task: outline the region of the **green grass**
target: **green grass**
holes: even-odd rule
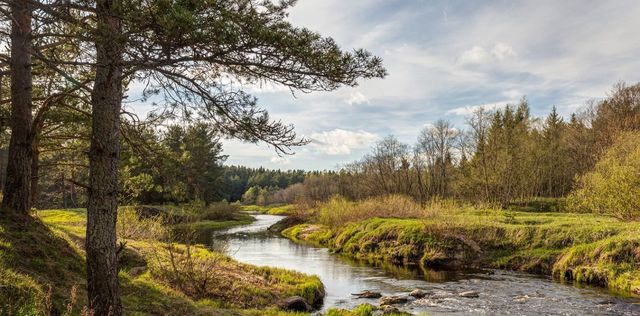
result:
[[[337,309],[333,308],[328,310],[325,314],[327,316],[371,316],[376,315],[376,311],[382,310],[381,308],[368,304],[362,304],[351,310]],[[406,316],[411,314],[404,312],[387,312],[382,315],[397,316]]]
[[[291,215],[294,210],[294,205],[271,205],[267,206],[251,205],[245,205],[241,208],[247,212],[253,212],[271,215]]]
[[[237,226],[250,224],[256,219],[248,214],[238,214],[237,219],[229,220],[224,220],[220,221],[216,220],[205,220],[188,223],[184,223],[175,225],[176,228],[190,228],[198,230],[202,229],[213,230],[217,230],[226,229]]]
[[[316,224],[302,224],[285,230],[283,234],[292,239],[315,243],[356,258],[382,260],[396,263],[419,262],[423,267],[440,266],[478,266],[509,269],[552,275],[561,280],[599,285],[623,292],[640,294],[640,222],[623,222],[611,217],[591,214],[539,213],[508,211],[464,207],[459,209],[450,209],[422,218],[405,219],[393,218],[372,218],[333,227]]]
[[[266,267],[258,267],[240,263],[222,254],[211,251],[201,246],[191,246],[191,252],[199,264],[216,269],[212,275],[216,278],[206,290],[205,296],[194,295],[192,291],[178,287],[168,279],[162,277],[157,265],[168,267],[166,244],[156,240],[126,240],[127,246],[120,260],[120,278],[124,310],[127,315],[256,315],[257,310],[269,309],[270,315],[294,315],[275,310],[274,306],[280,300],[290,296],[304,296],[308,301],[318,304],[324,295],[324,288],[319,278],[292,271]],[[48,210],[38,212],[37,218],[27,217],[16,219],[6,216],[0,217],[0,315],[37,315],[46,313],[46,303],[50,284],[54,313],[63,313],[75,286],[77,300],[73,313],[77,313],[87,304],[84,254],[83,250],[86,216],[84,209],[69,210]],[[131,267],[147,266],[146,271],[139,275],[130,275]],[[183,253],[187,246],[174,244],[175,249]],[[222,222],[219,227],[230,224]]]

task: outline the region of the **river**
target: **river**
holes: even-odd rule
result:
[[[402,310],[418,314],[424,312],[430,315],[629,315],[640,315],[640,304],[639,299],[614,295],[605,289],[590,287],[578,287],[555,282],[549,278],[515,272],[499,270],[457,271],[425,271],[416,267],[410,267],[379,264],[369,264],[349,259],[330,252],[326,249],[295,243],[285,238],[267,231],[268,227],[282,219],[282,216],[266,215],[255,215],[256,221],[251,224],[216,232],[203,232],[200,242],[224,252],[239,261],[255,265],[285,268],[319,276],[327,292],[322,310],[334,307],[350,309],[362,303],[377,304],[377,299],[356,299],[350,294],[368,290],[381,292],[385,295],[405,295],[412,290],[418,288],[434,293],[433,298],[411,301],[398,307]],[[454,294],[464,291],[476,291],[480,293],[478,298],[464,298]]]

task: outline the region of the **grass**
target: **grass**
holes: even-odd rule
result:
[[[216,230],[227,229],[236,226],[247,225],[254,221],[253,217],[249,216],[245,218],[233,220],[229,220],[221,221],[211,220],[195,221],[197,222],[178,224],[174,226],[177,228],[185,228],[187,227],[198,230],[205,229],[212,230]]]
[[[242,206],[242,209],[247,212],[252,212],[265,214],[272,215],[291,215],[295,211],[295,207],[292,205],[282,205],[278,204],[276,205],[263,206],[255,205],[246,205]]]
[[[236,226],[247,225],[256,219],[250,215],[245,213],[240,205],[223,202],[218,202],[207,205],[200,203],[178,205],[131,206],[126,208],[136,208],[141,209],[143,213],[149,213],[153,216],[161,217],[166,224],[170,224],[179,231],[192,230],[203,230],[210,231],[226,229]]]
[[[381,315],[398,316],[406,316],[411,314],[404,312],[380,312],[376,313],[377,311],[384,310],[380,308],[369,304],[361,304],[352,310],[336,309],[330,309],[326,312],[325,316],[369,316],[378,315],[383,314]]]
[[[373,209],[365,213],[361,206],[344,209],[331,208],[331,202],[315,210],[315,222],[295,226],[283,231],[284,235],[295,240],[310,242],[330,248],[337,252],[362,259],[381,260],[397,263],[418,263],[427,268],[437,266],[475,266],[510,269],[550,275],[560,280],[598,285],[622,292],[640,294],[640,222],[622,222],[612,217],[588,214],[574,214],[554,212],[530,212],[508,211],[459,205],[442,206],[425,209],[422,217],[410,218],[377,217],[363,218],[367,213],[376,216],[381,213]],[[348,218],[355,218],[358,220],[331,225],[331,221],[320,223],[327,216],[322,212],[338,212]],[[356,212],[351,215],[344,212]]]
[[[225,255],[211,251],[201,246],[170,243],[145,238],[141,239],[126,239],[126,247],[119,261],[123,303],[125,314],[133,315],[254,315],[259,310],[267,310],[273,315],[291,315],[277,311],[274,307],[278,301],[290,296],[302,296],[311,302],[318,303],[324,295],[323,285],[317,277],[291,271],[266,267],[257,267],[237,262]],[[81,209],[66,210],[49,210],[37,212],[37,218],[29,217],[13,218],[5,216],[0,218],[0,315],[36,315],[45,313],[49,310],[58,315],[65,311],[74,288],[78,291],[74,310],[76,314],[87,304],[84,253],[83,249],[86,217],[85,211]],[[165,272],[176,272],[165,268],[170,267],[168,247],[172,247],[176,260],[184,260],[186,248],[192,254],[193,264],[189,265],[182,261],[181,271],[199,271],[200,267],[207,267],[202,271],[212,282],[197,293],[190,281],[203,279],[188,279],[187,287],[177,285]],[[51,308],[46,305],[50,296]],[[202,275],[191,274],[197,278]],[[51,295],[47,295],[50,287]]]

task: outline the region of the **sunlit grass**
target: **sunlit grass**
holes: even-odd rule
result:
[[[334,199],[312,210],[316,222],[295,226],[282,232],[288,237],[329,247],[338,252],[363,259],[383,260],[398,263],[419,262],[426,267],[446,265],[479,265],[488,267],[512,269],[553,275],[558,279],[606,286],[613,289],[640,294],[640,222],[624,222],[610,216],[553,212],[524,212],[438,201],[429,204],[420,211],[401,211],[396,215],[388,211],[396,205],[398,201],[377,198],[376,202],[389,205],[374,205],[373,200],[362,202],[350,202]],[[339,221],[333,220],[342,217]]]

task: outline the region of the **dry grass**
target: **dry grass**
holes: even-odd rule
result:
[[[122,210],[121,218],[126,227],[118,227],[120,239],[127,244],[120,256],[120,277],[122,288],[124,310],[127,314],[142,315],[214,315],[226,313],[222,309],[228,308],[231,315],[244,314],[239,308],[257,308],[262,309],[275,306],[277,302],[287,297],[296,295],[305,297],[309,302],[316,302],[323,297],[323,286],[318,278],[293,271],[264,267],[257,267],[240,263],[225,255],[208,249],[203,246],[184,243],[166,242],[173,237],[153,232],[144,232],[147,228],[155,232],[162,221],[156,217],[146,217],[141,219],[133,212]],[[39,212],[43,222],[54,227],[57,234],[77,238],[83,238],[87,213],[83,210],[50,210]],[[70,285],[62,288],[54,283],[52,301],[58,314],[62,314],[68,307]],[[39,294],[24,298],[24,306],[30,303],[27,313],[18,312],[13,314],[24,315],[31,311],[43,311],[46,287]],[[74,306],[83,306],[86,292],[82,293],[84,286],[79,286],[77,295],[78,301]],[[80,278],[85,276],[78,274],[73,284],[82,284],[87,282]],[[0,287],[0,315],[4,315],[1,304],[3,298],[1,285]],[[3,283],[2,263],[0,260],[0,285]],[[73,315],[80,313],[79,307],[73,307]],[[32,236],[25,236],[25,242],[33,242]],[[50,261],[60,264],[65,263],[60,259]],[[21,288],[25,288],[28,284],[27,280]],[[57,248],[50,250],[60,253]],[[162,235],[162,241],[157,240]]]
[[[352,222],[358,222],[370,218],[431,218],[451,214],[460,210],[463,206],[458,202],[451,200],[433,200],[423,207],[419,204],[409,197],[400,195],[389,195],[387,196],[375,197],[360,201],[354,202],[339,196],[335,196],[328,201],[319,204],[311,210],[318,222],[324,225],[332,227],[337,227]]]
[[[133,207],[123,207],[118,210],[118,216],[116,229],[118,238],[123,239],[150,240],[161,240],[166,237],[168,233],[168,229],[163,223],[163,218],[159,216],[141,218]]]

